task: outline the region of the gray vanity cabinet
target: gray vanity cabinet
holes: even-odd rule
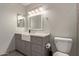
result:
[[[22,36],[21,38],[22,35],[20,34],[16,34],[15,37],[15,46],[16,50],[17,50],[24,54],[25,55],[32,56],[30,55],[35,56],[44,56],[48,55],[48,52],[46,48],[45,49],[46,44],[50,42],[50,36],[41,37],[39,36],[33,36],[31,35],[30,37],[31,41],[30,42],[28,41],[22,40]]]
[[[30,42],[29,42],[22,40],[21,34],[16,34],[15,37],[15,49],[24,54],[25,55],[31,56],[29,55],[31,55]]]
[[[48,54],[47,49],[45,47],[46,43],[50,42],[50,37],[49,36],[43,37],[35,36],[31,36],[31,50],[32,56],[44,56]]]

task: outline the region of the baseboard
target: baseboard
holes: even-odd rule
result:
[[[28,56],[18,50],[16,48],[15,50],[25,56]]]
[[[9,53],[5,53],[5,54],[0,55],[1,56],[5,56]]]
[[[3,54],[0,56],[6,56],[11,53],[15,51],[19,52],[20,53],[24,56],[28,56],[16,49],[11,51],[10,51]]]
[[[14,50],[7,52],[1,55],[0,56],[6,56],[8,54],[14,52],[12,51],[16,51]]]

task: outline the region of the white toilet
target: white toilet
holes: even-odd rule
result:
[[[57,50],[53,55],[54,56],[69,56],[68,53],[70,52],[72,44],[72,39],[68,38],[55,37],[54,40]]]

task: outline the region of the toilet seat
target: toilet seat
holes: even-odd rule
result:
[[[53,56],[70,56],[68,54],[57,51],[57,52],[54,53]]]

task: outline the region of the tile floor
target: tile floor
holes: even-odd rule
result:
[[[3,56],[25,56],[17,51],[14,51],[10,53]]]

